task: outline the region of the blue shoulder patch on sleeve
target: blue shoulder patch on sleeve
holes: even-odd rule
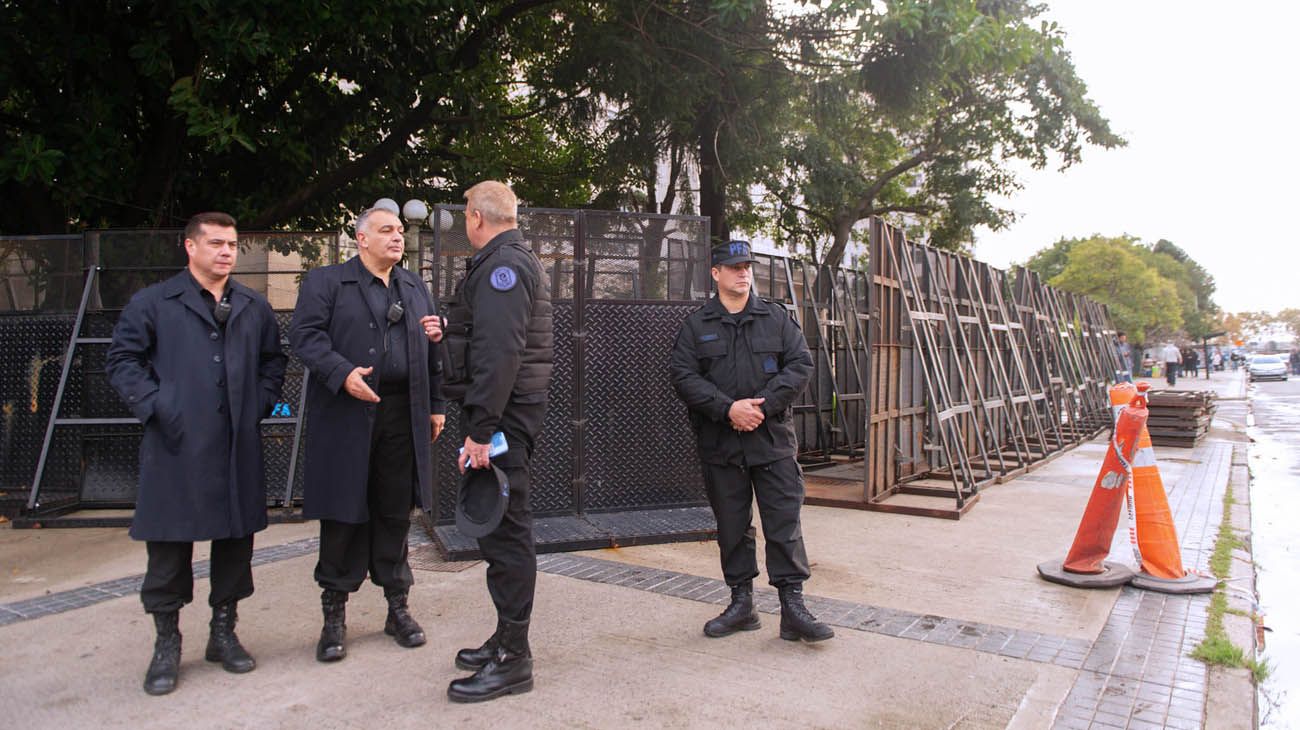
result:
[[[492,271],[489,278],[491,286],[498,291],[509,291],[517,284],[518,276],[514,270],[508,266],[499,266]]]

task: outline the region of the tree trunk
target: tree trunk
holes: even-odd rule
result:
[[[851,237],[853,226],[857,221],[852,219],[852,216],[840,216],[835,219],[832,244],[826,251],[821,263],[836,269],[841,266],[843,258]]]
[[[701,113],[697,127],[697,135],[699,152],[700,214],[710,219],[710,237],[713,242],[725,242],[731,237],[729,224],[727,218],[727,194],[725,176],[718,156],[717,139],[720,123],[716,108],[710,106]]]

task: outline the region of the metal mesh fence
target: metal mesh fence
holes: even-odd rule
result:
[[[866,459],[865,500],[883,498],[911,480],[961,467],[987,474],[1013,450],[1021,461],[1076,441],[1109,417],[1096,407],[1113,353],[1105,311],[1093,303],[1050,289],[1025,272],[1014,279],[988,266],[906,242],[900,231],[875,223],[868,272],[823,269],[783,256],[759,254],[753,268],[755,293],[786,307],[799,322],[816,363],[812,382],[795,404],[795,427],[805,463]],[[545,268],[554,302],[555,368],[543,432],[533,462],[533,507],[540,516],[702,505],[705,501],[687,413],[668,383],[666,360],[680,322],[711,295],[707,219],[598,211],[522,209],[519,228]],[[0,492],[22,495],[30,488],[42,448],[47,451],[40,504],[118,505],[133,501],[139,429],[107,383],[102,364],[115,320],[132,294],[178,271],[185,259],[180,231],[91,231],[84,235],[0,239]],[[356,246],[340,233],[245,233],[237,277],[272,301],[284,335],[304,269],[349,259]],[[268,505],[294,504],[302,498],[302,417],[303,368],[291,352],[280,416],[263,423]],[[436,206],[433,219],[450,223],[422,229],[420,270],[444,310],[475,251],[464,235],[463,206]],[[436,519],[449,522],[459,478],[454,465],[460,414],[451,406],[448,435],[435,444]],[[64,385],[59,384],[83,293],[87,301]],[[60,425],[44,438],[58,397]],[[943,394],[958,410],[936,408],[935,394]]]

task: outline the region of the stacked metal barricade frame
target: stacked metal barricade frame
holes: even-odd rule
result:
[[[1111,425],[1106,386],[1113,381],[1119,363],[1108,312],[1096,302],[1049,287],[1023,267],[1007,273],[969,257],[909,242],[902,230],[873,219],[869,239],[870,322],[869,411],[865,476],[860,494],[841,485],[815,483],[821,503],[956,519],[977,503],[982,487],[1013,477],[1099,433]]]

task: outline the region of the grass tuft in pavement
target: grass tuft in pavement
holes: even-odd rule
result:
[[[1248,615],[1239,610],[1229,609],[1223,581],[1229,577],[1233,551],[1245,545],[1233,530],[1231,522],[1231,507],[1234,501],[1231,482],[1227,487],[1223,500],[1223,516],[1209,565],[1212,573],[1220,582],[1214,593],[1207,611],[1208,615],[1205,638],[1191,652],[1192,657],[1211,665],[1233,668],[1249,668],[1257,683],[1264,681],[1271,669],[1267,661],[1246,657],[1243,649],[1235,645],[1227,636],[1223,623],[1225,613]]]

